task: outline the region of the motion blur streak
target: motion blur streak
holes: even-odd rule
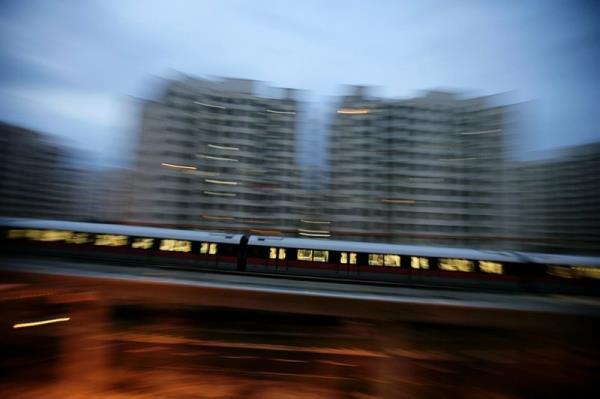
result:
[[[14,330],[15,329],[33,327],[43,325],[56,323],[69,321],[70,320],[70,317],[60,318],[45,320],[41,321],[24,323],[20,323],[13,325]]]

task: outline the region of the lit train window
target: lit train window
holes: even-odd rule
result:
[[[278,259],[282,260],[286,259],[286,249],[284,248],[279,248]]]
[[[304,249],[298,249],[297,254],[297,258],[298,260],[311,261],[312,259],[312,255],[313,251],[312,250]]]
[[[42,232],[41,230],[26,230],[26,237],[31,240],[39,240],[40,236],[41,236]]]
[[[127,245],[127,236],[121,235],[116,235],[100,234],[96,235],[96,239],[94,245],[101,246],[123,246]]]
[[[313,261],[320,262],[328,262],[328,258],[329,252],[327,251],[318,250],[314,250],[313,253]]]
[[[26,230],[16,229],[12,229],[14,230],[9,230],[7,236],[10,239],[20,239],[25,238],[27,237]]]
[[[132,244],[131,243],[132,248],[141,249],[150,249],[153,247],[154,239],[152,238],[136,238]]]
[[[200,248],[200,253],[203,254],[207,254],[209,250],[209,243],[205,242],[202,242]]]
[[[582,266],[573,266],[573,270],[574,269],[577,276],[577,277],[581,278],[585,278],[600,279],[600,267]]]
[[[71,237],[65,241],[69,242],[67,243],[76,244],[84,244],[90,242],[89,234],[87,233],[73,233]]]
[[[72,235],[73,233],[69,231],[64,231],[49,230],[45,231],[42,231],[38,239],[41,241],[49,242],[60,241],[65,241],[69,239]]]
[[[269,252],[269,259],[276,259],[277,257],[277,248],[273,247],[270,247]]]
[[[345,264],[349,263],[350,264],[356,264],[357,257],[356,253],[352,252],[348,253],[344,252],[341,252],[340,257],[340,263]]]
[[[382,254],[369,254],[368,260],[368,264],[370,265],[377,266],[382,266],[384,263],[384,258]]]
[[[472,272],[474,268],[474,265],[472,261],[461,259],[442,258],[438,260],[438,265],[440,269],[444,270],[453,271]]]
[[[384,256],[384,265],[387,266],[396,267],[400,267],[401,257],[398,255],[391,255],[387,254],[385,255]]]
[[[189,241],[182,240],[166,239],[161,240],[160,250],[163,251],[186,252],[191,252],[191,242]]]
[[[429,269],[429,260],[428,258],[420,257],[413,257],[415,256],[411,257],[411,267],[415,269]]]
[[[488,273],[499,274],[503,274],[503,265],[500,263],[488,261],[479,261],[479,267],[482,272]]]
[[[570,267],[566,266],[562,266],[548,265],[547,268],[547,272],[552,275],[563,278],[572,278],[576,277],[574,272]]]
[[[209,248],[209,253],[210,255],[214,255],[217,254],[217,244],[215,243],[210,243]]]

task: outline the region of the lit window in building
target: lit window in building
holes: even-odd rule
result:
[[[388,254],[384,255],[384,265],[387,266],[396,267],[400,267],[401,259],[402,258],[398,255],[393,255]]]
[[[282,260],[286,259],[286,249],[284,248],[279,248],[278,259]]]
[[[503,265],[500,263],[488,261],[479,261],[479,267],[482,272],[488,273],[499,274],[503,274]]]
[[[415,256],[411,257],[411,267],[415,269],[429,269],[429,261],[427,258],[421,257],[413,257]]]
[[[217,244],[215,243],[210,243],[209,248],[209,253],[210,255],[214,255],[217,254]]]
[[[277,248],[273,247],[270,247],[269,252],[269,259],[276,259],[277,257]]]
[[[384,263],[384,256],[381,254],[369,254],[368,263],[373,266],[382,266]]]
[[[161,240],[160,251],[187,252],[191,252],[191,241],[182,240],[166,239]]]
[[[200,253],[203,254],[207,254],[209,249],[209,243],[205,242],[202,242],[200,248]]]
[[[96,235],[96,237],[94,245],[101,246],[127,246],[127,236],[122,235],[118,235],[100,234],[101,235]]]
[[[154,239],[152,238],[135,238],[133,242],[132,243],[132,248],[141,249],[151,249],[153,246]]]
[[[297,259],[300,260],[307,261],[311,261],[312,259],[312,250],[304,249],[298,249],[297,254]]]
[[[328,258],[329,252],[327,251],[318,250],[314,250],[313,253],[313,261],[320,262],[328,262]]]
[[[438,265],[441,270],[453,271],[472,272],[474,268],[473,262],[468,260],[462,259],[455,259],[443,258],[438,260]]]
[[[71,237],[67,240],[68,243],[77,244],[84,244],[90,242],[89,234],[87,233],[73,233]]]

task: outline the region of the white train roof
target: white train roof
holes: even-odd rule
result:
[[[157,238],[179,239],[184,240],[239,244],[242,236],[241,234],[212,233],[208,232],[162,228],[111,224],[102,224],[82,222],[61,221],[34,219],[8,218],[0,218],[0,225],[15,228],[42,229],[97,233],[122,235],[142,237]]]
[[[573,255],[560,255],[537,253],[522,253],[523,256],[527,257],[531,262],[543,264],[558,265],[583,266],[595,266],[600,267],[600,257],[581,256]]]
[[[431,257],[440,257],[474,259],[489,260],[503,262],[523,262],[523,259],[515,253],[509,252],[505,252],[439,247],[386,244],[346,241],[292,238],[251,236],[249,240],[249,245],[276,247],[342,251],[369,253],[392,254]]]

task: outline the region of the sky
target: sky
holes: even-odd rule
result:
[[[198,77],[223,76],[262,80],[279,87],[290,87],[305,90],[310,119],[322,120],[328,100],[343,92],[342,85],[355,84],[375,86],[375,93],[388,97],[409,97],[429,89],[448,89],[471,96],[503,93],[506,101],[524,104],[518,142],[522,151],[542,150],[599,140],[600,68],[600,2],[558,1],[488,1],[390,0],[354,1],[350,0],[210,1],[154,1],[0,0],[0,120],[47,132],[80,149],[98,164],[107,165],[123,162],[127,157],[139,118],[140,98],[153,98],[160,77],[172,77],[176,71]],[[310,140],[323,143],[323,127],[311,122],[304,149],[311,148]]]

